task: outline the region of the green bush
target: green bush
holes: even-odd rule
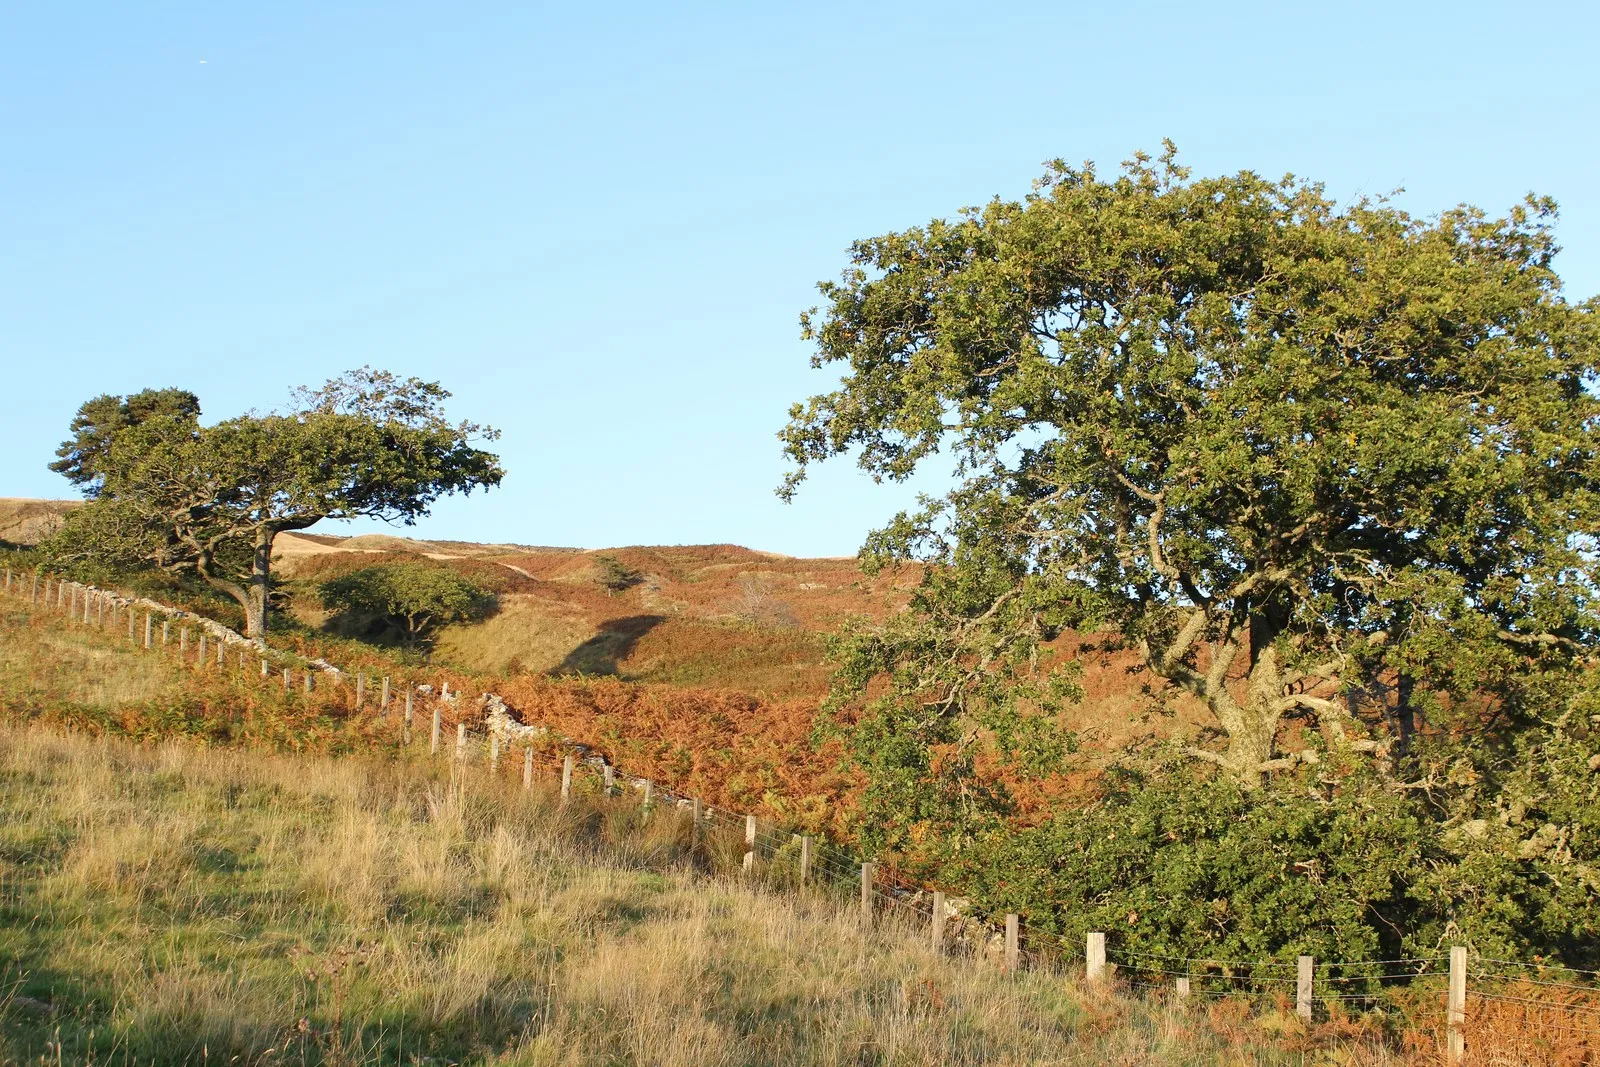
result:
[[[324,607],[397,632],[405,643],[413,646],[429,636],[443,624],[481,619],[492,612],[497,602],[493,593],[477,582],[441,565],[407,562],[373,566],[330,579],[318,586],[318,595]]]

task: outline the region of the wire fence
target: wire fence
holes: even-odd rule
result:
[[[763,884],[857,898],[864,928],[889,920],[928,931],[937,952],[993,960],[1008,970],[1079,971],[1091,986],[1112,983],[1154,998],[1229,998],[1289,1005],[1308,1021],[1363,1011],[1389,1011],[1437,1019],[1445,1035],[1446,1061],[1459,1064],[1469,1035],[1491,1044],[1507,1035],[1548,1052],[1552,1041],[1579,1056],[1573,1063],[1600,1063],[1600,972],[1566,967],[1551,961],[1519,961],[1472,955],[1460,947],[1447,954],[1372,960],[1217,959],[1148,951],[1108,942],[1103,933],[1091,932],[1082,940],[1030,927],[1024,916],[1008,915],[1003,927],[940,891],[863,856],[842,842],[712,806],[616,767],[602,753],[545,729],[507,717],[496,725],[492,708],[510,709],[498,698],[486,693],[469,708],[464,694],[411,677],[366,676],[247,640],[212,621],[159,603],[46,575],[3,570],[3,592],[98,630],[121,635],[138,648],[175,654],[197,669],[224,669],[291,697],[335,686],[354,713],[370,709],[394,728],[399,746],[426,747],[430,755],[481,767],[497,777],[521,776],[523,786],[559,778],[562,802],[630,799],[648,811],[663,809],[689,816],[690,853],[708,865],[719,856]]]

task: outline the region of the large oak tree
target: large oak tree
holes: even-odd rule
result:
[[[1498,219],[1468,206],[1417,219],[1384,200],[1338,204],[1314,183],[1244,174],[1192,180],[1170,149],[1158,161],[1139,156],[1111,179],[1057,162],[1022,202],[996,200],[957,218],[857,242],[842,280],[820,286],[827,303],[802,319],[818,367],[841,367],[841,386],[794,408],[783,439],[796,468],[784,492],[792,492],[810,464],[850,452],[877,478],[903,480],[938,452],[954,456],[954,489],[872,535],[868,562],[916,558],[934,562],[909,616],[850,638],[844,681],[860,693],[877,676],[893,680],[869,725],[883,745],[946,747],[946,760],[998,738],[1003,748],[1047,701],[1045,644],[1067,628],[1105,630],[1136,650],[1144,669],[1206,702],[1216,727],[1188,750],[1250,787],[1274,771],[1326,759],[1333,749],[1387,752],[1405,744],[1417,705],[1441,694],[1515,701],[1518,679],[1583,658],[1595,639],[1593,543],[1597,520],[1596,302],[1568,303],[1553,265],[1555,205],[1533,198]]]
[[[84,552],[192,573],[237,600],[244,610],[248,637],[265,636],[274,538],[281,532],[305,529],[325,519],[371,517],[411,524],[443,495],[497,485],[503,474],[496,457],[473,442],[494,439],[496,432],[471,423],[449,423],[441,404],[450,395],[437,384],[365,368],[331,380],[318,390],[299,389],[288,412],[261,415],[250,414],[203,426],[196,397],[180,390],[150,390],[127,397],[102,396],[83,404],[53,467],[80,487],[92,501],[69,518],[61,540]]]

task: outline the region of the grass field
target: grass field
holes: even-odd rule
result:
[[[1082,991],[1073,977],[1044,971],[1011,977],[980,961],[936,957],[916,933],[889,924],[863,936],[848,902],[741,884],[688,855],[686,825],[662,811],[643,821],[634,805],[560,807],[548,793],[444,776],[411,762],[311,757],[64,735],[13,726],[0,731],[0,1045],[7,1063],[492,1064],[1269,1064],[1399,1062],[1344,1035],[1307,1035],[1280,1012],[1246,1021]]]

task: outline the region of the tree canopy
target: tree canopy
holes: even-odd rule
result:
[[[244,415],[204,427],[196,397],[180,390],[147,391],[125,398],[104,395],[83,404],[53,465],[92,499],[66,522],[59,544],[82,554],[114,553],[172,571],[191,571],[243,607],[249,636],[265,635],[273,540],[280,531],[305,529],[322,520],[372,517],[411,524],[443,495],[497,485],[503,474],[496,457],[473,443],[496,438],[497,432],[468,422],[452,424],[443,416],[442,403],[450,394],[437,384],[365,368],[328,381],[320,390],[298,389],[287,412]]]
[[[481,619],[494,609],[495,597],[489,589],[445,566],[421,561],[413,563],[391,563],[365,568],[324,581],[317,590],[325,608],[379,619],[400,631],[408,645],[427,638],[438,627],[449,623]]]
[[[1528,714],[1549,673],[1568,671],[1593,649],[1596,495],[1596,302],[1568,303],[1553,265],[1555,204],[1535,197],[1497,218],[1465,205],[1424,220],[1379,199],[1339,205],[1314,183],[1251,174],[1193,179],[1170,147],[1157,161],[1141,154],[1113,178],[1054,162],[1030,195],[855,243],[843,278],[820,287],[826,303],[802,318],[815,366],[844,368],[840,386],[795,407],[781,437],[796,468],[782,492],[793,493],[810,464],[850,452],[878,479],[903,480],[937,452],[953,456],[954,489],[872,534],[863,553],[869,567],[912,557],[934,562],[908,617],[846,638],[845,689],[862,694],[872,677],[892,678],[870,729],[929,776],[928,746],[945,746],[947,768],[986,743],[1027,750],[1026,737],[1046,738],[1051,697],[1071,690],[1070,667],[1040,653],[1064,629],[1101,630],[1136,650],[1144,670],[1205,701],[1216,728],[1187,749],[1251,790],[1269,774],[1365,750],[1388,766],[1407,742],[1417,713]]]

